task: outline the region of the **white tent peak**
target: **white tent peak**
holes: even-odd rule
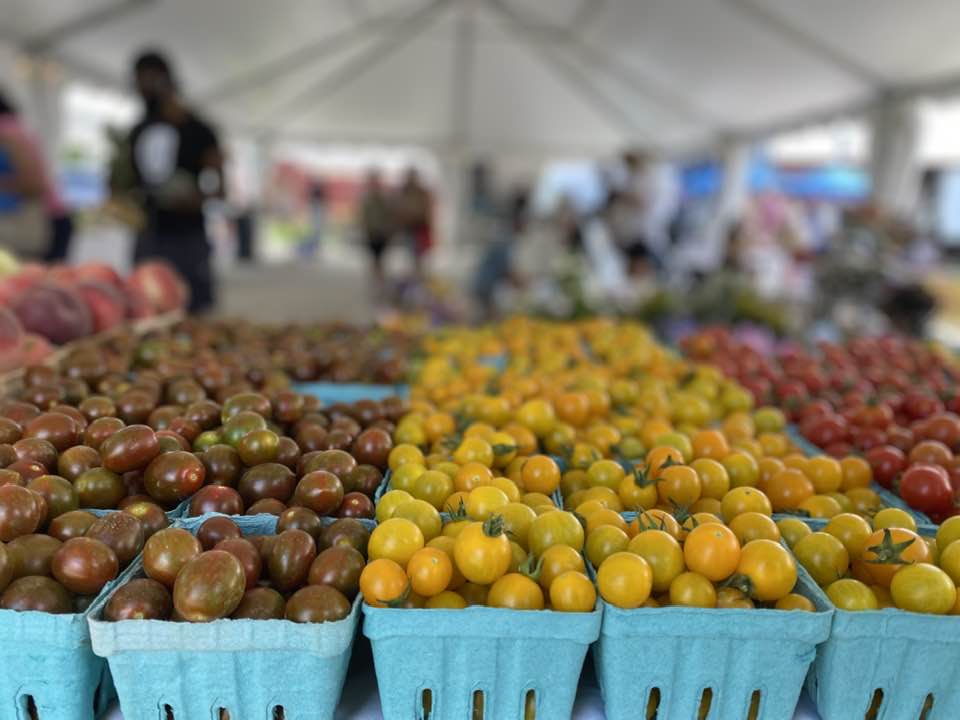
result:
[[[960,47],[950,34],[960,23],[960,4],[954,0],[926,0],[921,4],[890,0],[585,0],[276,0],[268,4],[249,0],[0,0],[1,38],[34,55],[55,59],[71,72],[104,83],[127,86],[129,60],[143,47],[163,47],[173,59],[191,100],[222,126],[274,136],[326,141],[414,143],[465,152],[605,152],[623,145],[642,144],[670,149],[702,145],[723,137],[755,134],[861,108],[889,94],[952,90],[960,86]]]

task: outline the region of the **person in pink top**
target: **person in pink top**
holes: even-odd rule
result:
[[[72,230],[72,220],[50,176],[37,139],[23,123],[15,105],[0,91],[0,244],[22,256],[51,261],[61,260],[66,257]]]

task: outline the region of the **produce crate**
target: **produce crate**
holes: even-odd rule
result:
[[[20,720],[89,720],[102,714],[115,695],[106,662],[92,652],[86,614],[58,615],[40,612],[19,612],[0,609],[0,664],[4,668],[0,675],[0,703],[5,708],[2,717]]]
[[[927,615],[892,609],[853,612],[836,609],[834,614],[830,639],[819,647],[806,684],[807,691],[823,718],[831,720],[862,720],[870,708],[874,706],[876,720],[952,720],[960,717],[960,689],[956,681],[956,669],[960,664],[960,637],[957,617]],[[918,526],[918,534],[935,537],[936,526]],[[812,529],[821,531],[827,522],[823,520],[805,520]]]
[[[903,509],[911,515],[919,525],[928,525],[933,523],[929,516],[911,507],[898,495],[874,482],[871,487],[880,497],[886,506]],[[800,448],[805,455],[810,456],[824,455],[823,451],[802,436],[797,428],[791,425],[786,431],[792,441]]]
[[[0,717],[11,717],[17,720],[90,720],[101,715],[117,696],[106,662],[92,652],[87,616],[93,611],[94,602],[86,613],[62,614],[0,610],[0,706],[7,709],[0,713]],[[105,587],[99,597],[107,597],[122,581],[122,576]],[[100,517],[113,510],[89,510]]]
[[[394,396],[405,398],[409,397],[409,386],[405,384],[385,385],[353,383],[314,382],[295,384],[292,389],[296,392],[318,398],[324,406],[337,403],[351,403],[361,400],[373,400],[377,401]]]
[[[222,620],[201,624],[149,620],[108,622],[99,619],[110,596],[107,592],[90,608],[89,623],[94,652],[107,659],[116,684],[124,720],[155,720],[168,710],[176,720],[218,720],[222,708],[235,720],[282,717],[286,720],[325,720],[332,718],[340,697],[359,620],[359,595],[349,616],[342,621],[318,624],[299,624],[284,620]],[[272,515],[232,517],[245,535],[274,533],[277,519]],[[122,583],[143,575],[142,558],[137,558],[120,579]],[[175,521],[175,525],[196,532],[209,515]],[[326,525],[337,519],[323,518]]]
[[[600,601],[604,609],[601,633],[592,653],[608,720],[635,719],[657,707],[657,717],[714,720],[753,718],[757,720],[788,720],[793,717],[797,701],[818,645],[828,638],[833,608],[808,574],[798,566],[798,592],[815,602],[816,613],[767,609],[704,609],[671,607],[624,610]],[[752,702],[757,704],[756,715],[749,715]]]
[[[592,613],[563,613],[551,611],[521,611],[473,606],[462,610],[374,608],[364,603],[363,633],[371,640],[384,720],[462,720],[477,717],[499,720],[524,720],[528,701],[537,718],[552,719],[570,718],[582,667],[588,647],[599,635],[602,611],[599,605]],[[473,710],[482,705],[482,714]]]

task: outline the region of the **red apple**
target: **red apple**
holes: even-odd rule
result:
[[[83,280],[74,285],[73,289],[80,295],[88,307],[93,318],[94,331],[98,333],[109,330],[119,325],[125,320],[127,313],[127,305],[125,296],[120,290],[113,286],[103,282],[92,280]]]

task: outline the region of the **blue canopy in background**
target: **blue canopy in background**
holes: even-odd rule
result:
[[[860,168],[838,165],[803,168],[789,168],[777,167],[759,154],[752,158],[749,170],[749,189],[753,192],[777,189],[792,197],[850,202],[866,199],[870,189],[869,175]],[[719,192],[723,179],[723,167],[716,161],[708,161],[685,166],[681,171],[684,194],[689,197],[703,197]]]

